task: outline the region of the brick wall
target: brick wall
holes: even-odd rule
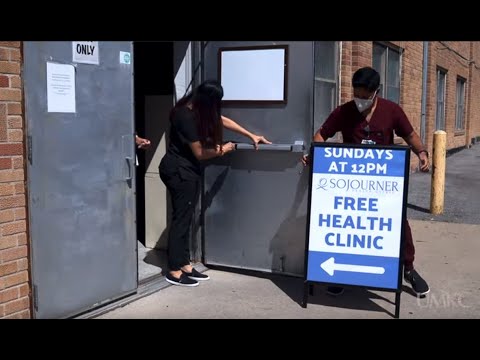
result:
[[[400,95],[400,105],[406,114],[417,134],[420,136],[421,118],[422,89],[423,61],[423,42],[418,41],[414,42],[399,41],[391,43],[403,49],[401,60],[401,72]],[[418,167],[418,157],[412,153],[411,160],[411,169],[415,171]],[[398,138],[400,143],[405,144],[402,138]]]
[[[447,71],[446,82],[445,113],[445,121],[447,136],[447,148],[454,148],[466,145],[466,131],[455,131],[456,111],[456,83],[459,76],[465,79],[468,93],[469,82],[469,61],[464,59],[470,59],[470,42],[446,42],[432,42],[430,48],[431,61],[433,66],[430,69],[432,89],[429,93],[433,95],[431,99],[433,103],[433,111],[430,115],[431,127],[429,133],[431,138],[435,129],[436,89],[436,83],[437,77],[436,70],[439,67]],[[466,98],[465,108],[468,109],[469,98]],[[446,45],[453,50],[447,49],[445,45]]]
[[[404,49],[402,57],[401,84],[400,104],[411,122],[415,130],[420,134],[421,111],[422,77],[423,51],[423,42],[410,42],[400,41],[391,43]],[[372,66],[372,58],[373,42],[343,42],[342,47],[341,70],[341,92],[340,103],[342,104],[352,99],[353,95],[353,89],[351,85],[351,79],[354,72],[358,69],[365,66]],[[418,157],[412,156],[411,169],[416,169],[418,165]],[[399,138],[396,142],[403,143],[403,140]]]
[[[344,41],[342,43],[340,71],[340,105],[345,103],[351,100],[353,95],[353,91],[351,87],[351,79],[353,74],[352,69],[352,53],[353,55],[352,46],[352,42]]]
[[[471,144],[471,138],[480,136],[480,103],[469,99],[480,99],[480,42],[429,42],[429,54],[427,88],[425,143],[430,152],[432,151],[433,135],[435,128],[436,96],[436,71],[439,66],[447,71],[446,98],[446,114],[447,148],[451,149]],[[420,41],[393,41],[389,42],[403,49],[401,65],[401,86],[400,103],[416,131],[420,136],[423,66],[423,49],[424,43]],[[372,65],[372,42],[356,41],[352,42],[342,41],[340,89],[340,104],[350,101],[353,96],[353,90],[351,86],[351,77],[358,68]],[[456,113],[456,83],[459,76],[466,79],[465,120],[465,130],[459,131],[455,129]],[[418,167],[418,158],[413,155],[411,165],[412,171]],[[395,139],[400,143],[405,143],[400,139]],[[451,50],[447,49],[446,44]]]
[[[23,156],[24,152],[23,116],[22,103],[23,99],[21,75],[21,53],[20,42],[5,42],[0,42],[0,318],[30,318],[30,305],[27,249],[26,216],[25,177]]]
[[[480,42],[471,42],[471,59],[476,63],[471,64],[470,71],[471,74],[467,86],[468,98],[473,100],[468,102],[467,107],[467,118],[466,122],[467,128],[466,140],[471,143],[471,137],[480,137],[480,102],[477,100],[480,99]]]
[[[372,42],[365,41],[359,42],[361,41],[357,41],[352,43],[352,71],[354,72],[360,68],[363,67],[372,65]]]

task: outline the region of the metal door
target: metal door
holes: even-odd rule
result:
[[[135,158],[133,101],[132,46],[131,42],[98,42],[99,64],[73,63],[72,42],[24,42],[24,70],[26,114],[29,150],[28,175],[32,264],[35,316],[39,318],[53,318],[68,317],[136,291],[137,285],[137,267],[135,213]],[[47,63],[74,65],[75,112],[49,112],[47,105],[56,99],[47,96]]]
[[[216,160],[206,169],[203,202],[205,215],[204,258],[206,264],[298,275],[303,275],[305,244],[308,177],[308,169],[304,171],[300,161],[303,151],[308,148],[312,137],[314,61],[312,42],[210,42],[205,52],[206,78],[218,78],[218,48],[259,45],[288,45],[288,102],[284,105],[248,105],[224,108],[222,112],[253,132],[265,136],[276,144],[272,146],[262,146],[259,151],[254,151],[251,146],[241,145],[239,150],[223,158]],[[225,139],[245,143],[249,140],[225,131]]]

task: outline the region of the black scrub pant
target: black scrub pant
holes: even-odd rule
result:
[[[191,225],[199,194],[199,180],[183,179],[178,172],[168,173],[160,171],[160,176],[171,195],[172,211],[172,219],[168,237],[168,261],[170,270],[175,271],[186,265],[190,264],[190,251],[189,238]]]

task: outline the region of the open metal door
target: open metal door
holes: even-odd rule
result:
[[[206,168],[203,202],[205,216],[204,251],[203,256],[206,265],[219,265],[229,267],[297,275],[303,275],[307,205],[308,171],[304,171],[300,160],[304,149],[308,149],[312,135],[313,111],[314,52],[313,42],[210,42],[205,50],[205,79],[216,79],[218,75],[218,52],[220,48],[266,45],[288,45],[288,103],[280,105],[248,105],[224,107],[223,113],[251,131],[264,136],[274,142],[274,146],[263,146],[257,152],[249,145],[239,145],[237,151],[215,161]],[[248,139],[226,131],[224,135],[225,139],[246,143]]]
[[[84,54],[73,59],[75,51],[72,42],[24,42],[24,77],[29,156],[28,165],[28,176],[34,310],[35,318],[59,318],[72,316],[137,291],[137,250],[135,216],[135,166],[132,44],[128,42],[96,42]],[[87,60],[96,50],[99,62]]]

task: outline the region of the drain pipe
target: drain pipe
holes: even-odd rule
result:
[[[422,85],[421,116],[420,133],[420,137],[423,144],[427,143],[426,142],[426,116],[427,90],[428,68],[428,54],[429,56],[428,50],[429,42],[424,40],[423,45],[423,62]]]

